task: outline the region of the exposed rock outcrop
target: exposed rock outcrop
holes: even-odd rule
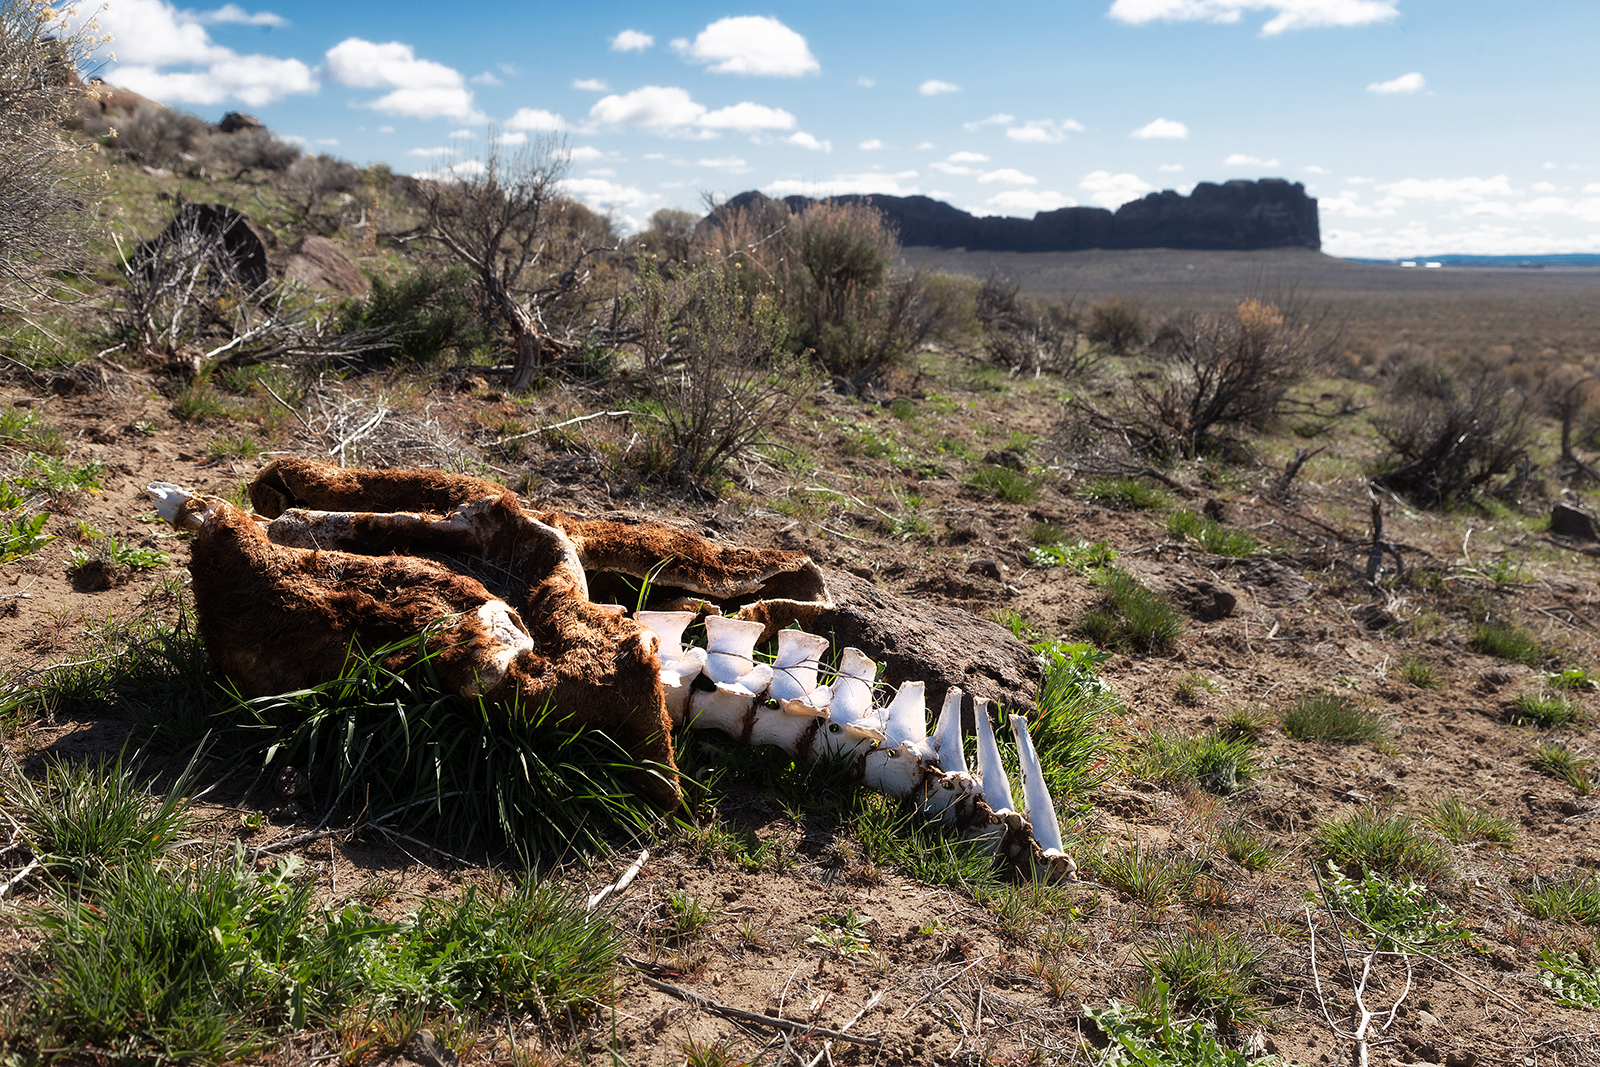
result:
[[[289,250],[284,266],[284,280],[312,289],[336,292],[348,296],[365,296],[370,289],[370,282],[333,241],[321,236],[309,235],[298,240]]]
[[[1287,247],[1321,248],[1316,198],[1308,197],[1302,184],[1268,177],[1257,181],[1234,180],[1219,184],[1201,182],[1188,197],[1168,190],[1122,205],[1115,212],[1101,208],[1073,207],[1038,213],[1032,218],[979,217],[925,196],[846,195],[834,200],[876,206],[898,230],[901,244],[997,251],[1070,251],[1090,249],[1172,248],[1218,250],[1242,250]],[[752,190],[728,200],[728,207],[760,206],[770,199]],[[793,195],[782,200],[791,210],[799,210],[816,201]]]
[[[225,114],[219,122],[211,127],[212,133],[231,134],[243,130],[259,129],[264,130],[268,128],[257,118],[247,113],[237,112],[230,112]]]

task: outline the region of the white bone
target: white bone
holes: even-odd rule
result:
[[[720,729],[735,737],[742,737],[745,718],[754,703],[753,695],[740,689],[719,685],[715,689],[708,691],[694,691],[690,701],[690,720],[693,727],[702,729],[713,728]]]
[[[920,756],[906,743],[897,747],[879,746],[868,753],[863,769],[863,782],[868,788],[896,797],[906,797],[914,794],[927,775],[927,768]]]
[[[1010,721],[1017,740],[1025,807],[1025,816],[1032,825],[1033,837],[1048,857],[1055,853],[1063,855],[1061,834],[1052,799],[1045,781],[1041,764],[1031,738],[1025,718],[1019,715],[1011,715]]]
[[[707,635],[707,657],[704,672],[712,681],[721,684],[735,684],[754,670],[753,649],[765,627],[762,622],[751,620],[742,620],[720,616],[707,616],[705,620]]]
[[[911,745],[916,751],[917,756],[931,755],[931,749],[926,754],[922,751],[926,737],[926,714],[925,683],[920,681],[908,681],[901,686],[895,697],[884,711],[885,729],[888,743],[892,746]]]
[[[214,508],[208,506],[205,510],[185,516],[181,514],[184,505],[200,495],[170,483],[155,482],[147,485],[146,492],[151,498],[161,519],[192,532],[198,532],[214,512]],[[179,523],[180,516],[184,520]]]
[[[665,695],[667,709],[675,725],[682,723],[689,704],[694,679],[701,673],[705,663],[705,648],[691,647],[683,652],[670,669],[663,667],[660,673]]]
[[[793,629],[785,629],[778,633],[778,650],[773,664],[774,674],[768,695],[790,714],[807,715],[825,715],[832,698],[831,687],[817,685],[817,673],[821,657],[828,648],[827,638]]]
[[[753,745],[768,744],[776,745],[792,755],[798,755],[800,739],[813,727],[816,716],[811,713],[791,713],[785,707],[757,706],[749,740]],[[790,702],[798,705],[802,702]]]
[[[1001,763],[993,727],[988,718],[988,700],[978,700],[975,704],[975,716],[978,740],[978,775],[982,783],[985,800],[996,814],[1014,811],[1009,782]]]
[[[965,774],[969,773],[965,755],[961,721],[961,710],[964,692],[958,687],[952,687],[947,694],[935,728],[933,747],[941,769],[946,772]]]
[[[842,726],[869,718],[872,713],[872,686],[878,666],[858,649],[846,648],[843,652],[838,676],[832,685],[831,720]]]
[[[660,642],[659,655],[664,669],[683,656],[682,637],[683,631],[695,617],[695,613],[684,611],[665,612],[657,611],[641,611],[636,613],[635,620],[641,627],[655,634]]]

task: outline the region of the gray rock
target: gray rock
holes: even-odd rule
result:
[[[336,292],[348,296],[365,296],[370,289],[370,283],[366,277],[332,241],[324,237],[312,235],[303,237],[289,249],[284,276],[286,281],[300,284],[307,288]]]
[[[1597,533],[1597,523],[1595,517],[1586,511],[1567,503],[1557,501],[1552,508],[1550,522],[1550,531],[1551,535],[1586,541],[1598,541],[1600,537]]]

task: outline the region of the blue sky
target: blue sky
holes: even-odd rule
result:
[[[1339,256],[1600,252],[1600,4],[1584,0],[1060,0],[1049,4],[777,2],[757,7],[678,3],[438,3],[284,0],[183,9],[167,0],[104,0],[98,21],[115,39],[102,50],[106,80],[210,118],[245,109],[309,149],[416,173],[450,163],[467,168],[491,125],[510,141],[556,134],[572,153],[568,191],[632,230],[662,206],[702,210],[705,194],[870,192],[929,195],[978,214],[1017,215],[1074,204],[1113,207],[1158,188],[1187,192],[1196,182],[1271,176],[1301,181],[1320,199],[1324,249]]]

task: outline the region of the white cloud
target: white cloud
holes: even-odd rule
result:
[[[697,123],[706,129],[727,129],[743,132],[762,130],[774,130],[791,129],[797,124],[795,116],[784,110],[757,104],[748,101],[706,113]]]
[[[943,174],[950,175],[972,175],[978,173],[976,169],[969,166],[959,165],[941,161],[929,164],[929,168]]]
[[[1347,182],[1353,184],[1374,184],[1376,179],[1369,177],[1354,176],[1346,179]]]
[[[234,56],[203,71],[165,71],[152,66],[119,66],[114,73],[116,84],[158,101],[203,105],[215,105],[234,98],[250,106],[261,107],[290,94],[315,93],[321,87],[310,68],[298,60],[259,55]]]
[[[456,149],[446,146],[435,146],[409,149],[406,154],[410,156],[429,157],[449,157]]]
[[[989,162],[990,158],[987,154],[969,151],[957,151],[946,158],[952,163],[974,163]]]
[[[936,144],[930,141],[922,141],[917,146],[917,150],[930,150],[936,148]]]
[[[917,195],[921,189],[909,180],[917,177],[917,171],[909,170],[896,173],[872,172],[844,175],[822,180],[779,180],[768,183],[760,188],[768,195],[778,197],[797,194],[813,197],[823,197],[850,194],[876,194],[900,196]]]
[[[320,146],[331,147],[337,147],[340,143],[339,138],[318,138],[315,143]]]
[[[974,132],[987,125],[1010,126],[1016,122],[1015,116],[1004,112],[994,114],[984,119],[963,124],[963,129],[969,132]]]
[[[1537,193],[1552,193],[1558,191],[1558,187],[1550,182],[1541,181],[1535,183],[1531,186],[1531,190]]]
[[[195,20],[204,24],[233,24],[269,28],[285,28],[291,24],[288,20],[274,13],[265,11],[249,13],[236,4],[229,3],[213,11],[199,13],[194,16]]]
[[[819,72],[820,66],[810,51],[805,38],[776,19],[764,16],[737,16],[723,18],[711,23],[697,35],[693,42],[673,43],[689,60],[705,65],[711,73],[765,76],[795,77]]]
[[[1319,165],[1309,165],[1302,168],[1305,173],[1316,175],[1325,175],[1329,173],[1329,170]]]
[[[1436,202],[1474,203],[1493,197],[1508,197],[1516,195],[1506,175],[1498,175],[1491,178],[1421,179],[1410,178],[1378,186],[1386,195],[1385,204],[1398,204],[1419,200]]]
[[[478,159],[468,159],[459,162],[443,165],[412,173],[412,177],[424,180],[447,182],[482,174],[486,169],[484,163]]]
[[[378,133],[391,134],[396,132],[395,127],[385,125],[378,128]]]
[[[496,75],[492,72],[485,71],[471,77],[469,81],[473,84],[495,87],[503,86],[504,82]]]
[[[624,94],[615,94],[604,97],[592,106],[589,113],[590,120],[601,126],[630,126],[661,134],[707,138],[717,136],[715,131],[728,130],[747,133],[764,130],[788,130],[796,125],[795,116],[786,111],[746,101],[713,111],[693,100],[687,91],[678,87],[646,86]]]
[[[883,147],[883,143],[880,139],[872,138],[861,142],[857,146],[859,150],[870,151],[881,150]]]
[[[1163,118],[1158,118],[1143,126],[1131,132],[1130,137],[1141,139],[1187,139],[1189,131],[1184,123]]]
[[[462,139],[474,137],[474,132],[470,129],[462,128],[449,132],[446,136],[450,139]]]
[[[482,122],[485,118],[475,107],[472,94],[459,71],[440,63],[417,58],[411,45],[398,42],[376,43],[352,36],[328,50],[324,58],[325,68],[333,79],[341,84],[358,88],[389,88],[390,93],[363,105],[387,113],[422,119],[446,117],[459,121]]]
[[[1007,137],[1018,142],[1029,143],[1060,143],[1066,141],[1068,132],[1082,132],[1085,128],[1073,119],[1066,119],[1058,122],[1053,120],[1030,120],[1021,126],[1006,129]]]
[[[1591,183],[1583,186],[1583,192],[1590,194],[1600,194],[1600,183]]]
[[[653,46],[655,40],[653,36],[630,29],[626,29],[610,40],[610,49],[615,52],[644,51]]]
[[[1385,95],[1408,94],[1413,94],[1425,88],[1425,78],[1420,72],[1412,72],[1400,76],[1388,81],[1371,83],[1366,86],[1368,92]]]
[[[571,127],[560,114],[544,109],[523,107],[517,110],[505,123],[505,127],[511,130],[553,133],[570,131]]]
[[[977,180],[981,184],[1001,183],[1007,185],[1032,185],[1037,184],[1038,178],[1026,174],[1014,168],[1002,168],[980,174]]]
[[[498,142],[501,146],[510,147],[520,146],[526,144],[528,140],[528,134],[524,131],[514,131],[516,132],[502,133],[498,135]]]
[[[696,160],[699,166],[734,174],[748,173],[751,169],[743,158],[731,157],[707,158]]]
[[[1261,29],[1262,36],[1271,36],[1290,30],[1330,27],[1349,27],[1371,25],[1398,17],[1398,0],[1114,0],[1108,13],[1114,19],[1136,25],[1157,21],[1206,21],[1218,23],[1238,23],[1244,12],[1267,11],[1276,13]]]
[[[1158,167],[1159,171],[1167,173],[1176,173],[1181,172],[1186,168],[1181,164],[1163,164]]]
[[[983,201],[983,206],[991,208],[1001,214],[1026,217],[1039,212],[1077,206],[1077,200],[1052,191],[1017,189],[1002,192]]]
[[[819,140],[811,134],[803,131],[798,131],[784,139],[786,143],[814,151],[831,152],[831,141]]]
[[[608,91],[608,84],[604,79],[596,78],[585,78],[572,80],[571,87],[578,90],[585,91],[603,92]]]
[[[607,178],[592,176],[565,179],[561,184],[562,191],[594,210],[607,214],[625,231],[635,231],[641,228],[649,213],[663,201],[659,194],[646,192],[636,187],[619,184]]]
[[[871,77],[862,75],[856,79],[856,86],[864,88],[873,88],[876,84],[876,80]]]
[[[1091,201],[1100,206],[1111,208],[1116,208],[1147,193],[1154,191],[1153,187],[1132,173],[1113,174],[1105,170],[1099,170],[1086,175],[1079,183],[1079,187],[1089,194]]]
[[[1270,159],[1264,159],[1246,154],[1234,153],[1225,158],[1223,165],[1233,167],[1276,167],[1280,165],[1280,161],[1276,158]]]
[[[572,162],[586,162],[601,159],[604,154],[601,150],[593,146],[585,145],[569,149],[567,155]]]
[[[921,95],[930,96],[960,92],[962,87],[953,83],[935,79],[930,79],[921,83],[918,90]]]

